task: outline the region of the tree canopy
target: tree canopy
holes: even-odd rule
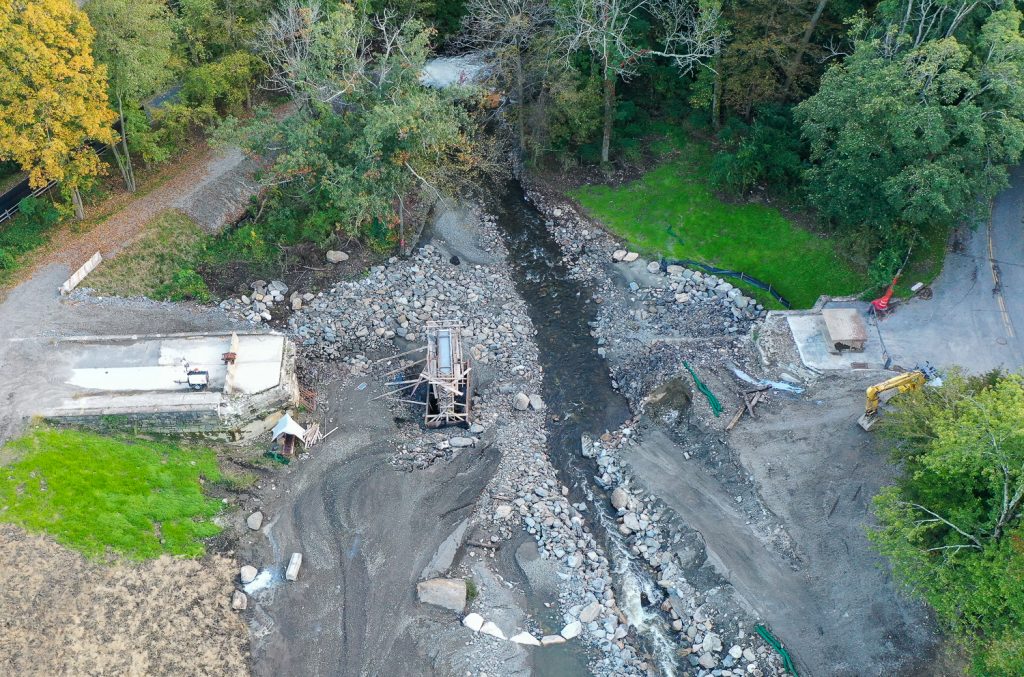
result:
[[[83,210],[78,189],[83,181],[103,171],[103,163],[87,141],[113,143],[116,137],[111,125],[116,116],[108,104],[105,67],[95,64],[92,54],[94,31],[85,14],[72,3],[65,0],[14,0],[0,7],[0,108],[0,159],[13,159],[27,172],[32,186],[40,187],[51,181],[61,181],[72,194],[80,218]]]
[[[880,525],[869,534],[878,549],[891,560],[896,576],[910,589],[927,600],[957,637],[966,641],[980,635],[984,647],[975,655],[978,674],[1019,674],[1024,671],[1024,656],[1019,640],[1024,628],[1024,380],[1018,375],[968,378],[954,372],[943,387],[901,397],[896,411],[884,418],[882,429],[891,442],[895,458],[905,465],[900,482],[882,491],[874,500]]]
[[[422,86],[418,78],[428,54],[432,31],[415,20],[396,21],[389,15],[370,17],[347,5],[325,10],[315,3],[291,2],[272,16],[259,38],[259,52],[269,68],[269,86],[290,95],[298,104],[298,111],[279,120],[265,109],[252,121],[230,123],[220,137],[241,142],[249,151],[270,159],[267,181],[295,207],[291,215],[300,219],[308,238],[323,242],[338,230],[352,236],[367,236],[381,244],[395,242],[406,196],[418,186],[434,195],[452,189],[480,168],[484,157],[478,129],[470,114],[474,96],[458,89],[439,91]]]
[[[810,150],[811,166],[807,174],[807,192],[823,218],[841,228],[875,233],[885,244],[905,250],[924,229],[951,225],[976,209],[977,201],[990,199],[1007,181],[1006,164],[1018,161],[1024,146],[1024,38],[1020,35],[1021,13],[1011,7],[990,13],[975,35],[959,38],[948,30],[931,39],[920,39],[891,26],[878,36],[869,33],[855,43],[853,54],[827,71],[817,92],[795,109]]]

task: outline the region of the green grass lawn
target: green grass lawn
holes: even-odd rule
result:
[[[777,209],[761,205],[736,205],[725,203],[715,197],[705,178],[711,153],[701,144],[675,140],[668,143],[681,145],[680,152],[636,181],[622,186],[590,185],[582,187],[571,193],[592,217],[648,255],[693,260],[746,273],[772,285],[797,308],[810,307],[821,294],[844,295],[861,292],[870,286],[866,273],[841,256],[835,243],[805,230],[790,221]]]
[[[133,559],[153,558],[164,553],[194,557],[204,554],[203,540],[221,531],[210,519],[221,510],[221,502],[204,495],[200,477],[211,482],[222,479],[214,452],[207,449],[185,449],[171,444],[140,440],[130,441],[86,432],[39,427],[0,450],[0,458],[13,459],[0,468],[0,520],[15,523],[29,530],[49,532],[60,542],[97,558],[115,552]]]
[[[84,285],[92,288],[103,294],[123,296],[141,296],[158,297],[165,286],[171,283],[177,271],[194,265],[204,244],[209,238],[199,225],[188,216],[178,211],[170,210],[159,214],[148,223],[140,237],[111,259],[103,262],[89,277]]]

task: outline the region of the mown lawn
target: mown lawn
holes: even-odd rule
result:
[[[746,273],[771,285],[797,308],[810,307],[821,294],[844,295],[861,292],[870,286],[866,274],[841,255],[835,242],[811,233],[788,220],[779,210],[768,206],[727,204],[715,197],[706,179],[710,156],[708,149],[698,143],[675,140],[669,143],[681,145],[679,153],[634,182],[617,187],[589,184],[572,193],[590,215],[647,255],[693,260]]]
[[[0,457],[16,459],[0,468],[0,519],[34,531],[50,532],[58,541],[96,558],[115,552],[133,559],[153,558],[165,553],[195,557],[204,554],[203,540],[221,531],[210,519],[221,510],[221,502],[204,495],[200,477],[211,482],[222,479],[214,452],[208,449],[188,449],[165,443],[114,438],[86,432],[39,427],[0,450]]]
[[[146,226],[140,237],[111,259],[103,262],[87,279],[83,286],[88,286],[103,294],[128,297],[135,296],[147,296],[158,299],[180,269],[194,266],[201,250],[208,237],[199,225],[184,213],[168,209],[155,217]]]

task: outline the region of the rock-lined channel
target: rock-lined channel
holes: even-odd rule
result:
[[[640,595],[655,595],[653,582],[635,564],[614,528],[614,516],[607,512],[608,501],[594,501],[595,490],[603,493],[592,481],[598,466],[580,455],[581,437],[597,436],[620,427],[631,415],[626,399],[613,388],[607,365],[590,330],[597,315],[597,304],[589,289],[572,279],[563,261],[562,250],[545,225],[545,217],[526,199],[520,184],[511,182],[496,209],[499,229],[505,239],[517,291],[525,301],[536,332],[535,339],[543,372],[543,391],[550,415],[547,420],[549,455],[569,489],[571,502],[588,502],[593,510],[591,520],[619,577],[614,581],[620,604],[665,673],[672,674],[675,666],[674,647],[655,623],[650,623],[640,602]]]

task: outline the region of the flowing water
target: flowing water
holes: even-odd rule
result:
[[[602,489],[593,482],[597,464],[580,456],[582,434],[596,436],[620,426],[631,415],[625,398],[613,389],[605,360],[597,354],[597,343],[590,333],[598,309],[589,289],[571,278],[561,259],[561,249],[545,226],[544,216],[527,201],[518,182],[511,182],[495,209],[500,229],[506,242],[517,289],[528,305],[530,315],[537,332],[536,341],[543,370],[543,395],[549,411],[561,420],[548,422],[550,456],[569,492],[572,502],[588,502],[590,522],[610,558],[619,604],[664,675],[675,674],[674,650],[661,617],[655,610],[664,595],[622,541]]]

